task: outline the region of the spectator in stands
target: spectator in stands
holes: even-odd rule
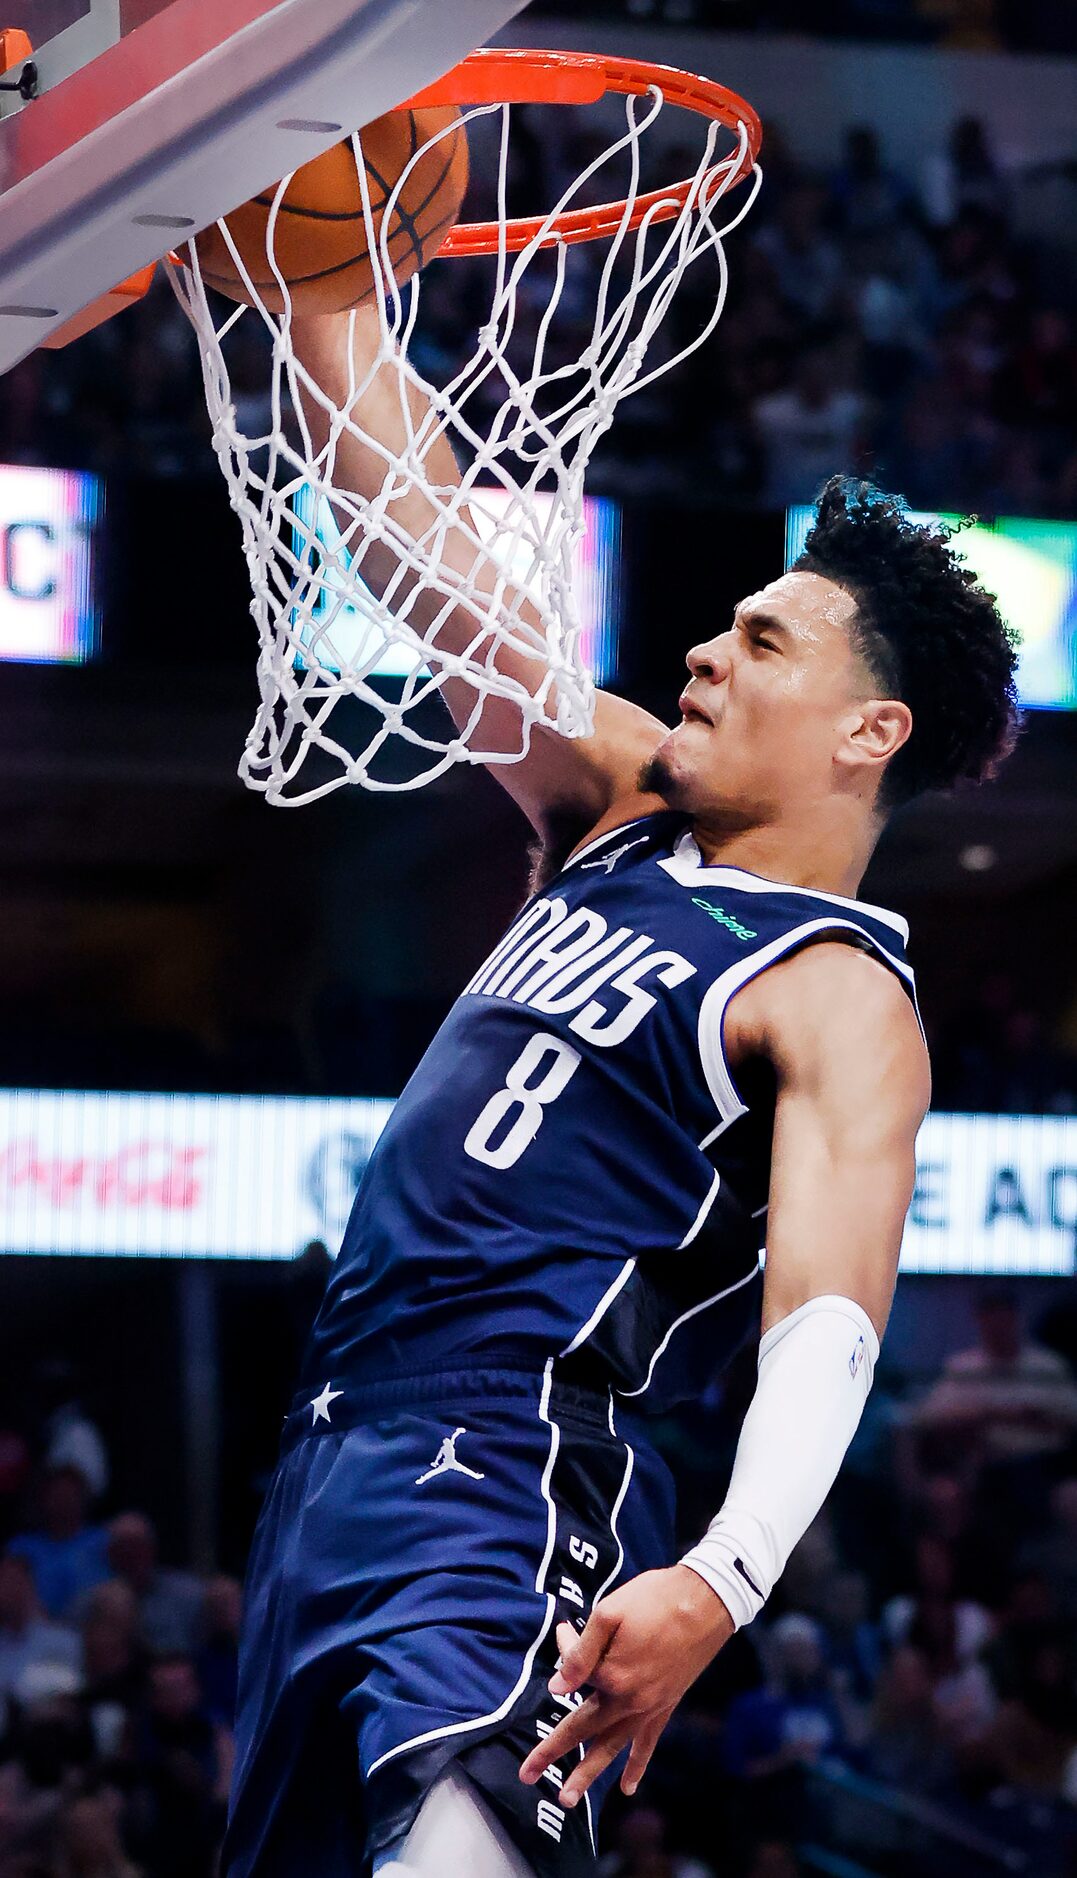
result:
[[[194,1666],[188,1657],[176,1655],[160,1659],[151,1666],[147,1702],[136,1737],[136,1803],[141,1854],[156,1878],[208,1878],[222,1824],[231,1770],[231,1737],[228,1730],[214,1723],[206,1708]]]
[[[997,1634],[983,1652],[983,1659],[998,1695],[1004,1699],[1016,1695],[1027,1680],[1031,1663],[1041,1647],[1056,1642],[1061,1634],[1057,1601],[1053,1588],[1046,1579],[1034,1571],[1019,1570],[1007,1586],[997,1615]]]
[[[1077,1436],[1077,1390],[1065,1359],[1025,1335],[1014,1291],[1000,1286],[982,1293],[976,1315],[978,1343],[947,1360],[942,1376],[912,1413],[912,1423],[922,1434],[944,1438],[969,1467],[993,1466],[999,1486],[1014,1485],[999,1478],[998,1470],[1062,1458]]]
[[[1069,1625],[1077,1625],[1077,1475],[1069,1475],[1055,1485],[1051,1495],[1049,1524],[1042,1535],[1028,1538],[1018,1551],[1017,1562],[1019,1570],[1034,1574],[1054,1588],[1061,1618]]]
[[[832,175],[830,185],[835,223],[845,236],[874,234],[903,219],[911,207],[911,192],[902,178],[885,164],[877,130],[871,125],[861,124],[848,127],[844,134],[842,160]]]
[[[989,1614],[974,1602],[955,1595],[953,1563],[948,1548],[932,1535],[922,1535],[915,1546],[915,1592],[892,1599],[882,1613],[882,1630],[893,1648],[908,1643],[918,1650],[931,1677],[933,1709],[949,1740],[956,1743],[976,1738],[994,1715],[995,1703],[991,1680],[979,1657],[993,1632]]]
[[[1045,1641],[1034,1653],[1015,1693],[1001,1705],[978,1745],[977,1762],[996,1781],[1029,1794],[1058,1799],[1077,1806],[1077,1696],[1074,1689],[1074,1664],[1060,1641]]]
[[[138,1604],[132,1589],[120,1580],[110,1580],[95,1588],[86,1602],[81,1621],[82,1666],[84,1683],[83,1704],[90,1721],[99,1758],[108,1762],[123,1750],[132,1715],[145,1694],[146,1654],[140,1639]]]
[[[661,1812],[651,1807],[636,1805],[625,1812],[617,1829],[614,1849],[599,1859],[597,1869],[600,1878],[716,1878],[712,1868],[697,1859],[672,1853],[668,1845],[668,1823]]]
[[[812,501],[825,475],[836,469],[856,471],[868,405],[860,392],[842,384],[833,340],[820,338],[802,350],[795,362],[792,385],[756,399],[752,416],[763,447],[765,500],[773,507]]]
[[[883,1651],[881,1628],[871,1617],[869,1583],[864,1573],[839,1568],[832,1576],[820,1616],[824,1626],[831,1682],[843,1719],[844,1731],[853,1745],[863,1740],[869,1706],[879,1679]]]
[[[79,1666],[79,1642],[72,1631],[44,1617],[36,1591],[29,1562],[23,1556],[8,1554],[0,1556],[0,1698],[16,1694],[25,1676],[42,1665],[60,1665],[75,1673]]]
[[[824,1661],[822,1633],[815,1621],[799,1613],[789,1613],[772,1624],[764,1642],[771,1668],[766,1685],[738,1696],[728,1710],[724,1752],[726,1767],[736,1777],[758,1782],[809,1765],[824,1754],[840,1752],[844,1742],[843,1724]]]
[[[913,507],[945,511],[969,485],[971,456],[962,428],[961,415],[950,387],[934,376],[921,376],[900,406],[895,419],[880,442],[879,474],[888,485],[898,487]]]
[[[770,263],[779,295],[808,322],[821,322],[829,315],[842,280],[842,262],[839,248],[826,232],[824,224],[826,204],[825,192],[806,175],[781,198],[775,222],[760,229],[753,244]]]
[[[1044,430],[1049,441],[1065,444],[1077,423],[1077,336],[1072,315],[1061,306],[1053,305],[1032,310],[1022,342],[1016,348],[999,390],[1002,413],[1011,422],[1034,422]]]
[[[139,1869],[126,1855],[121,1836],[122,1801],[116,1789],[106,1787],[78,1795],[68,1803],[62,1815],[60,1827],[60,1848],[52,1878],[144,1878]]]
[[[960,1662],[976,1659],[993,1634],[990,1614],[974,1600],[956,1596],[954,1560],[949,1547],[933,1533],[919,1535],[914,1548],[914,1591],[891,1598],[883,1610],[881,1624],[883,1634],[891,1649],[908,1641],[921,1609],[933,1603],[949,1603],[953,1610],[956,1655]]]
[[[935,1798],[952,1791],[956,1783],[956,1763],[948,1733],[938,1712],[931,1666],[924,1652],[908,1644],[899,1645],[893,1652],[880,1677],[871,1715],[864,1760],[867,1772],[890,1785],[908,1788]]]
[[[999,214],[1007,208],[1008,194],[1002,174],[990,147],[983,121],[968,114],[953,124],[945,149],[928,158],[925,168],[923,186],[923,206],[929,221],[939,227],[947,227],[956,222],[965,210],[974,209]]]
[[[28,1561],[40,1601],[49,1616],[60,1619],[70,1613],[78,1598],[108,1576],[105,1531],[87,1520],[90,1492],[80,1469],[66,1463],[46,1471],[40,1481],[38,1497],[40,1525],[38,1529],[16,1535],[10,1543],[9,1552]]]
[[[131,1588],[137,1602],[141,1637],[150,1654],[194,1654],[202,1642],[203,1586],[192,1573],[162,1567],[159,1563],[157,1533],[151,1520],[140,1512],[126,1512],[113,1520],[108,1529],[108,1561],[114,1575]]]
[[[242,1612],[242,1591],[238,1580],[224,1575],[219,1575],[209,1580],[204,1589],[203,1624],[204,1641],[198,1659],[198,1670],[208,1709],[214,1720],[230,1726],[234,1720],[238,1666],[238,1649]]]
[[[83,1476],[92,1500],[97,1501],[106,1491],[109,1481],[109,1462],[104,1438],[81,1401],[77,1377],[70,1363],[60,1358],[43,1362],[36,1377],[43,1415],[44,1460],[47,1468],[74,1466]]]
[[[42,1878],[53,1870],[65,1801],[75,1787],[81,1773],[92,1761],[93,1745],[77,1702],[78,1678],[68,1669],[49,1664],[38,1668],[9,1737],[7,1757],[0,1767],[0,1878]]]

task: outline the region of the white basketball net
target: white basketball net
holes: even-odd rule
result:
[[[664,108],[658,89],[625,100],[625,129],[565,189],[534,240],[519,253],[437,266],[487,266],[494,277],[491,309],[468,359],[444,387],[431,385],[408,356],[425,292],[422,274],[399,289],[386,250],[395,201],[411,169],[399,179],[381,222],[380,352],[342,407],[331,401],[294,356],[290,311],[274,315],[262,302],[224,223],[221,230],[256,306],[234,307],[218,325],[224,302],[208,297],[193,245],[170,277],[199,337],[215,448],[241,522],[259,640],[260,706],[238,769],[245,783],[278,803],[306,803],[348,783],[379,789],[418,788],[457,763],[513,762],[526,753],[536,723],[575,738],[591,732],[595,689],[582,655],[572,564],[583,530],[584,471],[623,398],[648,386],[705,342],[721,315],[728,285],[723,239],[747,214],[759,186],[758,169],[732,217],[720,220],[723,198],[746,160],[745,126],[728,156],[715,154],[722,125],[698,119],[704,143],[686,202],[673,219],[658,222],[653,208],[634,232],[627,226],[640,191],[640,147]],[[619,230],[590,252],[590,343],[570,365],[553,361],[549,334],[578,253],[550,231],[558,215],[594,200],[594,179],[616,158],[629,170],[630,189]],[[271,415],[265,433],[248,437],[240,427],[227,361],[229,336],[242,318],[263,320],[271,340]],[[428,415],[410,429],[406,454],[395,456],[362,426],[363,392],[388,363],[398,376],[402,412],[412,386],[429,402]],[[718,262],[713,305],[700,331],[678,350],[648,362],[648,353],[687,269],[708,254]],[[362,502],[333,480],[340,439],[348,430],[363,438],[385,461],[384,483],[375,502]],[[490,697],[512,702],[520,713],[518,747],[484,749],[480,718]],[[419,484],[434,517],[421,539],[411,539],[393,519],[394,492]],[[464,112],[465,123],[500,114],[497,195],[502,230],[506,220],[511,106],[485,105]],[[464,678],[474,691],[474,707],[462,728],[430,704],[448,678]],[[430,449],[446,433],[465,465],[458,488],[434,482],[426,471]],[[363,582],[364,561],[374,542],[393,546],[397,572],[379,595]],[[461,531],[475,550],[471,579],[444,570],[439,551],[449,530]],[[329,442],[316,450],[303,417],[299,385],[329,416]],[[439,629],[451,615],[474,627],[466,650],[439,650]],[[360,134],[352,139],[372,256],[377,251]],[[273,249],[277,211],[291,178],[282,180],[266,229],[269,266],[290,305]],[[509,653],[528,660],[529,683],[500,668]],[[521,363],[521,305],[533,336]]]

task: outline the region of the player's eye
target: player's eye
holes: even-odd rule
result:
[[[752,644],[762,649],[775,652],[779,650],[777,644],[758,631],[750,630],[749,635]]]
[[[749,642],[752,647],[777,652],[780,648],[755,626],[750,619],[735,622]]]

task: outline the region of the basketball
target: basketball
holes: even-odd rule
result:
[[[297,170],[280,203],[272,236],[276,266],[288,284],[294,310],[301,314],[330,314],[362,305],[375,297],[375,277],[369,246],[387,250],[397,284],[403,284],[430,261],[459,217],[469,172],[467,140],[459,112],[450,106],[392,111],[363,128],[359,142],[368,180],[370,221],[364,211],[361,179],[350,137]],[[284,311],[284,299],[268,259],[267,238],[277,188],[273,185],[227,216],[227,229],[264,304],[275,313]],[[218,224],[198,236],[195,244],[206,284],[247,305],[253,302]],[[406,170],[404,181],[391,212],[391,225],[384,237],[382,227],[390,196]]]

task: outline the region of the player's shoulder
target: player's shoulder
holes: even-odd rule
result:
[[[777,962],[749,986],[760,1006],[788,1030],[839,1032],[859,1031],[866,1039],[878,1025],[896,1025],[923,1044],[923,1036],[906,971],[899,974],[893,958],[841,937],[822,934],[814,943],[806,944]]]
[[[805,944],[777,962],[759,983],[763,994],[832,1019],[854,1009],[863,1013],[912,1008],[907,981],[895,971],[893,958],[842,936],[823,933],[813,943]]]
[[[781,960],[745,986],[731,1007],[728,1045],[734,1053],[765,1055],[778,1069],[795,1065],[858,1063],[888,1064],[891,1073],[899,1073],[928,1099],[930,1083],[928,1052],[908,978],[880,953],[837,939],[824,937]]]

